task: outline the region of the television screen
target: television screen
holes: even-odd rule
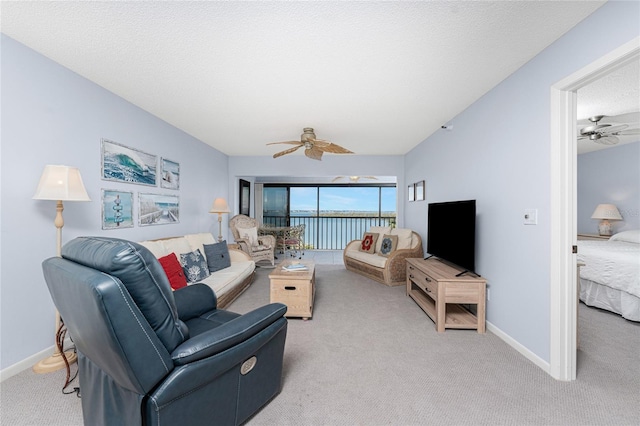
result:
[[[475,235],[476,201],[471,200],[428,204],[427,253],[471,272],[475,272]]]

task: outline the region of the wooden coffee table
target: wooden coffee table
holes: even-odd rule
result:
[[[286,317],[300,317],[306,320],[312,317],[315,291],[315,265],[313,261],[299,260],[285,260],[278,265],[269,275],[270,281],[270,303],[278,302],[287,305]],[[304,264],[308,269],[301,271],[289,271],[283,270],[283,266],[287,266],[292,264]]]

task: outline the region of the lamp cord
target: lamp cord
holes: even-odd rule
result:
[[[60,326],[56,334],[56,345],[59,352],[65,364],[66,370],[66,378],[64,386],[62,388],[62,394],[71,394],[75,393],[78,398],[81,398],[80,391],[80,387],[75,387],[69,391],[66,390],[70,385],[78,376],[78,368],[76,368],[75,374],[71,378],[71,367],[67,359],[64,349],[64,340],[66,335],[67,329],[62,318],[60,320]],[[73,352],[77,353],[75,345],[73,345]]]

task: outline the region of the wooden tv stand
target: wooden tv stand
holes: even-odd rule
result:
[[[485,308],[486,280],[482,278],[468,275],[456,276],[460,271],[434,258],[425,260],[416,258],[407,259],[406,289],[407,295],[413,299],[435,323],[437,332],[444,332],[446,328],[471,329],[477,329],[478,333],[485,333]],[[475,315],[459,304],[477,304],[477,315]]]

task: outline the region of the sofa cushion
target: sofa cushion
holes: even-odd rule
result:
[[[360,243],[359,248],[360,251],[368,253],[375,253],[376,242],[378,238],[378,233],[365,232]]]
[[[158,260],[162,266],[166,274],[173,291],[187,286],[187,283],[182,266],[178,260],[174,252],[169,254],[169,255],[158,258]]]
[[[411,229],[395,228],[388,234],[392,235],[396,235],[398,237],[397,250],[404,249],[410,249],[412,246],[412,235],[413,233]]]
[[[217,243],[212,234],[210,233],[198,233],[196,234],[188,234],[184,236],[190,246],[192,251],[199,249],[206,259],[206,254],[204,248],[204,244],[213,244]]]
[[[186,238],[182,237],[173,238],[164,240],[159,240],[165,248],[167,254],[172,252],[176,254],[179,258],[180,254],[189,253],[193,251],[189,243]]]
[[[375,252],[379,252],[382,244],[382,238],[384,234],[391,234],[391,227],[389,226],[373,226],[367,231],[370,232],[379,234],[378,238],[376,243]]]
[[[345,255],[354,259],[368,264],[372,266],[380,268],[384,268],[388,259],[387,257],[381,256],[377,254],[372,254],[360,251],[358,248],[348,248]]]
[[[194,251],[189,253],[184,253],[180,254],[180,262],[187,278],[190,283],[199,282],[210,275],[209,269],[206,261],[198,248]]]
[[[139,244],[145,247],[157,258],[164,257],[170,253],[164,246],[161,241],[143,241],[139,243]]]
[[[378,253],[379,255],[387,257],[393,252],[395,251],[398,245],[398,235],[393,235],[385,234],[382,239],[381,249]]]
[[[223,240],[222,242],[214,244],[204,244],[204,249],[208,267],[210,272],[212,273],[231,266],[231,262],[228,247],[226,241]]]
[[[252,274],[255,269],[255,262],[252,260],[246,260],[244,261],[234,261],[229,268],[222,269],[212,274],[201,282],[212,288],[218,298],[230,291]]]

